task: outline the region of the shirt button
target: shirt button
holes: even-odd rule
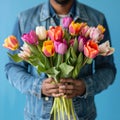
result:
[[[45,100],[48,101],[49,99],[49,97],[45,97]]]

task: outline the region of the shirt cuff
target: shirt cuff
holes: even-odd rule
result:
[[[41,92],[43,80],[47,78],[45,74],[43,72],[42,74],[41,72],[40,77],[36,78],[35,79],[33,83],[32,90],[31,89],[31,94],[32,94],[40,99],[42,96],[42,92]]]
[[[88,95],[89,96],[93,96],[94,91],[93,86],[93,79],[92,81],[91,77],[87,76],[89,77],[83,78],[81,79],[83,80],[85,84],[86,90],[84,94],[80,96],[77,97],[82,98],[86,99]]]

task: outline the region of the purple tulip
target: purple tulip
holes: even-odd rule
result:
[[[21,39],[27,43],[29,44],[38,45],[38,37],[35,32],[36,31],[31,30],[33,31],[31,31],[28,33],[22,35]]]
[[[73,20],[71,17],[66,17],[62,19],[62,24],[63,28],[67,28],[65,29],[69,28],[69,26]]]
[[[56,53],[62,54],[62,55],[66,53],[68,45],[67,47],[67,44],[65,40],[62,41],[64,42],[56,42],[55,40],[54,44]]]
[[[79,42],[78,49],[81,53],[82,52],[84,48],[85,43],[86,45],[87,39],[85,37],[81,36],[79,36],[78,39],[78,44]]]

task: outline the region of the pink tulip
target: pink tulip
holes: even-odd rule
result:
[[[97,43],[101,40],[102,40],[104,36],[98,28],[92,27],[91,26],[90,31],[89,37],[95,41]]]
[[[85,37],[79,36],[78,38],[78,42],[79,46],[78,44],[78,49],[81,53],[83,51],[84,47],[85,43],[86,45],[87,39]]]
[[[70,17],[66,17],[62,19],[62,24],[63,28],[67,28],[65,29],[69,28],[69,26],[71,23],[73,19]]]
[[[86,44],[84,46],[84,53],[86,57],[94,59],[92,58],[94,58],[98,55],[99,51],[98,44],[96,43],[92,40],[88,40]]]
[[[85,36],[87,39],[89,36],[89,30],[90,32],[89,27],[87,24],[86,26],[82,28],[80,34],[81,36]]]
[[[39,41],[38,43],[38,37],[35,32],[36,31],[31,30],[33,31],[28,32],[30,33],[23,34],[21,38],[22,38],[22,40],[29,44],[38,45]]]
[[[56,53],[62,54],[62,55],[66,53],[67,49],[67,44],[65,40],[62,41],[64,42],[56,42],[55,40],[54,44]]]

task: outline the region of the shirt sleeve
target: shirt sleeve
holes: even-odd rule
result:
[[[105,56],[107,57],[101,56],[97,56],[94,60],[93,62],[94,66],[93,64],[94,68],[94,73],[92,75],[86,76],[82,78],[84,80],[86,87],[86,93],[82,96],[80,97],[85,98],[88,96],[93,96],[101,92],[107,88],[108,88],[108,86],[112,84],[114,82],[116,73],[116,68],[114,62],[114,56],[112,55],[108,56]],[[107,23],[105,18],[104,17],[103,24],[103,25],[106,29],[106,31],[104,35],[105,35],[104,38],[105,39],[100,42],[106,42],[104,41],[108,40],[110,41],[110,45],[111,44],[109,31]]]
[[[10,83],[12,85],[16,88],[23,93],[27,94],[28,93],[29,93],[36,96],[40,98],[42,96],[41,91],[41,86],[43,81],[47,76],[43,73],[40,74],[39,77],[36,77],[32,75],[32,74],[28,72],[28,63],[24,62],[16,63],[12,60],[10,58],[9,61],[5,66],[5,68],[6,76]],[[21,33],[19,24],[19,20],[17,18],[13,32],[13,35],[16,36],[19,41],[20,47],[23,43],[21,39]],[[17,51],[7,51],[12,54],[19,52]]]

